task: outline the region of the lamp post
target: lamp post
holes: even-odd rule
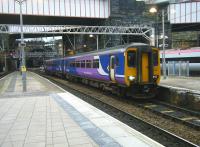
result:
[[[20,45],[21,51],[21,64],[22,80],[23,88],[23,92],[26,92],[26,74],[25,59],[25,53],[24,49],[25,45],[24,41],[23,26],[23,22],[22,9],[22,5],[25,0],[14,0],[19,4],[20,8],[20,20],[21,36],[21,41]]]
[[[162,63],[163,67],[163,78],[166,79],[166,67],[165,52],[165,21],[164,14],[165,16],[164,11],[164,9],[162,9],[162,27],[163,35],[162,42],[163,40],[162,45],[163,52],[162,57],[162,62],[163,64]]]
[[[2,49],[5,53],[4,60],[4,72],[7,72],[7,58],[6,60],[7,56],[6,58],[6,52],[5,48],[4,39],[2,37]]]
[[[163,75],[163,79],[166,79],[167,75],[166,77],[166,66],[165,51],[165,12],[163,8],[162,10],[162,51],[163,49],[162,56],[162,65]],[[157,9],[153,7],[151,8],[150,8],[149,12],[152,13],[157,13]]]
[[[96,45],[97,43],[96,48],[98,52],[99,49],[99,37],[100,36],[96,35]],[[89,37],[92,38],[95,36],[92,34],[90,34]]]

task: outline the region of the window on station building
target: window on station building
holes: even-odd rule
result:
[[[15,1],[11,0],[8,0],[9,6],[9,13],[15,13],[14,8],[15,10],[14,6],[15,8]]]
[[[38,13],[40,15],[44,15],[44,0],[39,0],[37,1]]]
[[[62,0],[55,0],[54,3],[55,7],[54,5],[55,13],[56,16],[61,16],[60,12],[61,14],[60,10],[61,6],[60,4]]]
[[[66,1],[64,0],[60,0],[59,6],[60,4],[59,8],[60,6],[60,14],[58,15],[63,16],[65,16],[65,5]]]
[[[128,51],[127,57],[127,61],[128,67],[136,67],[136,52],[134,51]]]
[[[25,2],[27,2],[27,14],[33,14],[33,4],[32,6],[33,1],[29,0]]]
[[[9,5],[8,0],[2,0],[1,3],[1,7],[0,8],[2,8],[3,13],[9,13]]]
[[[55,3],[53,2],[56,2],[51,0],[47,2],[49,2],[49,9],[50,15],[53,15],[54,17],[55,13]]]
[[[38,5],[37,0],[35,3],[33,0],[32,6],[33,14],[38,15],[38,8],[39,10]]]
[[[44,15],[49,15],[49,1],[47,0],[43,0],[44,4]]]

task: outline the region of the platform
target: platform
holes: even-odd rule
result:
[[[0,80],[0,146],[3,147],[80,147],[94,147],[98,146],[105,147],[116,147],[120,146],[127,147],[144,147],[148,146],[157,147],[163,146],[126,125],[89,104],[47,80],[34,73],[27,72],[27,92],[22,92],[22,84],[21,77],[19,72],[14,72],[1,79]]]
[[[186,90],[191,92],[198,93],[200,94],[200,77],[168,77],[165,79],[161,78],[160,85],[160,86],[168,88],[171,88],[179,90]]]
[[[196,111],[200,111],[200,77],[168,77],[165,79],[161,78],[161,81],[159,85],[160,87],[158,93],[158,98],[171,104],[173,104],[177,106]]]

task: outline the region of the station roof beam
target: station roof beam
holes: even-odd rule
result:
[[[135,35],[142,36],[148,40],[148,41],[152,42],[154,39],[152,34],[154,34],[154,28],[147,26],[137,26],[139,25],[131,26],[126,26],[128,27],[122,26],[88,26],[62,25],[24,25],[23,28],[24,34],[86,34],[91,35],[89,34],[104,35]],[[13,34],[20,34],[20,32],[21,30],[19,25],[4,24],[0,24],[0,33]]]

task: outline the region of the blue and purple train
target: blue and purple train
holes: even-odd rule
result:
[[[150,46],[146,44],[140,43],[132,43],[132,44],[96,51],[79,54],[73,56],[62,58],[49,60],[45,61],[45,72],[51,74],[58,75],[64,77],[69,80],[74,80],[100,88],[103,90],[108,90],[114,93],[131,96],[135,98],[147,98],[154,97],[156,92],[157,85],[160,80],[160,70],[159,49]]]

